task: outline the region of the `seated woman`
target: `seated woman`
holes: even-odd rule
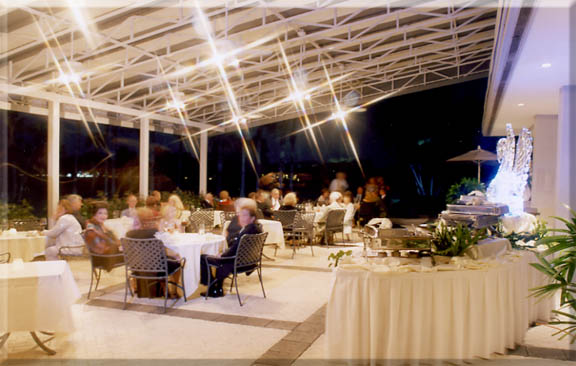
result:
[[[234,202],[230,197],[229,192],[225,190],[224,190],[219,193],[220,200],[218,204],[218,209],[227,212],[234,211]]]
[[[241,230],[235,236],[227,238],[229,243],[232,243],[229,247],[220,257],[201,255],[200,261],[201,269],[201,283],[208,286],[208,279],[206,257],[211,264],[218,266],[214,277],[215,281],[207,290],[207,296],[214,297],[220,297],[224,296],[222,285],[224,280],[233,272],[234,258],[229,258],[235,256],[242,236],[248,234],[258,234],[262,232],[261,226],[257,223],[256,216],[256,208],[249,206],[243,206],[239,211],[238,220]],[[202,296],[206,295],[204,292]]]
[[[283,200],[283,205],[278,209],[281,210],[297,210],[296,206],[297,202],[297,197],[295,193],[291,192],[291,193],[286,194]]]
[[[73,214],[74,212],[71,204],[66,198],[59,201],[54,218],[56,221],[53,227],[49,230],[44,230],[42,234],[46,236],[46,243],[45,256],[46,260],[59,260],[58,255],[61,247],[65,246],[78,248],[65,248],[61,251],[67,255],[81,255],[83,251],[84,241],[81,235],[83,229]]]
[[[148,208],[139,208],[137,212],[139,227],[140,228],[127,232],[126,237],[134,239],[154,239],[159,227],[158,217],[154,211]],[[181,259],[180,255],[169,248],[165,247],[166,254],[168,258],[167,263],[169,273],[173,272],[181,266]],[[178,271],[174,275],[170,276],[169,281],[176,283],[180,283],[181,275],[182,271]],[[174,286],[169,286],[169,294],[170,298],[178,298],[177,288]]]
[[[111,255],[120,253],[120,243],[113,233],[104,227],[104,223],[108,216],[108,204],[105,202],[94,202],[91,207],[91,217],[87,222],[84,238],[87,246],[90,252],[97,255]],[[104,267],[108,272],[118,263],[125,261],[121,255],[116,257],[93,257],[93,264]]]
[[[162,213],[162,217],[160,221],[159,228],[160,231],[169,232],[183,232],[182,222],[177,218],[178,210],[173,206],[168,204],[163,206],[161,211]]]

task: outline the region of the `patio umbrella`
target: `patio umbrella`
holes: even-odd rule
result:
[[[490,161],[497,160],[497,155],[489,151],[481,149],[482,148],[478,145],[477,149],[468,152],[458,156],[452,158],[447,160],[449,162],[472,161],[477,163],[478,171],[478,181],[480,184],[481,174],[481,166],[482,162],[486,161]]]

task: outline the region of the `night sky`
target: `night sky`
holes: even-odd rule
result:
[[[497,138],[484,138],[480,133],[487,79],[468,82],[390,98],[372,106],[366,112],[349,114],[348,125],[366,176],[383,176],[390,187],[396,216],[412,216],[435,213],[443,208],[445,195],[449,186],[463,177],[476,177],[475,163],[446,163],[447,159],[475,148],[479,145],[494,152]],[[258,175],[274,171],[297,177],[297,181],[285,180],[285,186],[294,190],[304,199],[317,197],[321,188],[328,185],[335,172],[340,170],[348,172],[348,181],[354,189],[363,183],[364,179],[346,140],[341,125],[331,121],[315,129],[324,164],[304,133],[290,135],[301,126],[299,119],[250,128],[247,138],[253,153],[256,173],[245,156],[238,133],[224,134],[209,138],[208,189],[214,193],[226,188],[235,197],[255,190]],[[85,197],[94,197],[99,190],[110,196],[115,192],[121,195],[138,190],[138,130],[115,126],[99,125],[100,133],[94,124],[88,124],[97,142],[93,144],[82,122],[63,120],[61,130],[61,194],[78,193]],[[10,112],[2,115],[0,130],[8,132],[8,158],[9,200],[15,202],[26,199],[34,205],[38,214],[42,214],[46,203],[46,122],[45,117]],[[198,163],[188,144],[178,136],[151,132],[151,188],[169,191],[178,189],[198,191]],[[495,166],[486,165],[482,175],[487,180],[495,174]],[[416,182],[417,175],[423,183],[424,194],[418,192]]]

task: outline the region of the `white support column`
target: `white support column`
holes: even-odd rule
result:
[[[557,139],[558,119],[558,115],[536,115],[534,119],[534,124],[532,130],[534,141],[532,173],[532,207],[537,208],[541,216],[550,224],[553,220],[548,217],[556,215],[556,168],[557,160],[556,153]]]
[[[207,192],[207,159],[208,137],[208,133],[203,131],[200,135],[200,154],[199,189],[199,194],[202,195]]]
[[[576,85],[569,85],[561,88],[558,122],[557,160],[556,173],[556,189],[557,193],[556,208],[556,216],[567,218],[571,217],[569,211],[564,205],[567,205],[573,209],[576,209]]]
[[[141,199],[145,199],[148,195],[149,187],[149,157],[150,159],[149,140],[150,122],[148,118],[143,118],[140,122],[140,132],[139,155],[139,194]]]
[[[60,176],[60,166],[59,162],[60,158],[60,103],[56,101],[49,101],[49,107],[47,127],[47,204],[48,226],[52,227],[54,223],[53,216],[56,211],[59,199],[60,191],[59,192]]]

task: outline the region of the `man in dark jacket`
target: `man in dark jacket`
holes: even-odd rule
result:
[[[212,283],[207,290],[208,296],[213,297],[220,297],[224,296],[222,285],[224,280],[234,271],[234,257],[238,249],[242,236],[248,234],[258,234],[262,232],[261,226],[256,222],[256,210],[252,207],[241,207],[237,216],[239,224],[241,228],[240,232],[228,234],[233,236],[228,238],[229,247],[220,257],[214,256],[201,255],[201,283],[208,286],[208,267],[206,261],[213,265],[217,266],[216,274],[212,274],[213,285]],[[205,292],[200,295],[204,296]]]

